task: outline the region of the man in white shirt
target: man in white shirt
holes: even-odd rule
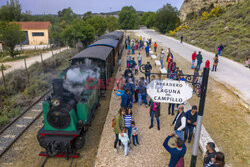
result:
[[[179,105],[178,110],[178,112],[173,122],[174,126],[174,130],[177,136],[180,137],[183,141],[183,130],[185,129],[186,125],[186,118],[184,110],[184,106],[183,105]]]
[[[141,66],[142,58],[142,54],[141,56],[140,51],[137,57],[138,63],[139,68]]]

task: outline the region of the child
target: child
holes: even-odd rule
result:
[[[138,75],[138,70],[139,66],[137,65],[135,65],[135,75]]]
[[[136,139],[136,142],[139,146],[138,135],[138,129],[135,125],[135,123],[136,122],[132,121],[132,135],[133,145],[136,146],[135,141]]]
[[[127,130],[125,127],[119,135],[119,139],[122,143],[124,146],[124,155],[127,156],[129,150],[128,146],[129,140],[127,132]]]

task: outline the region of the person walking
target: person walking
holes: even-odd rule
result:
[[[142,60],[142,54],[141,56],[140,51],[137,56],[138,65],[140,68]]]
[[[119,139],[119,133],[121,133],[123,126],[123,117],[125,114],[125,110],[122,108],[121,108],[118,113],[117,113],[112,121],[112,123],[114,122],[113,126],[114,126],[115,139],[114,144],[114,151],[117,152],[118,152],[117,148],[117,144],[119,141],[119,146],[121,146],[121,141]]]
[[[203,165],[203,167],[207,167],[205,166],[208,165],[210,161],[212,161],[213,158],[215,158],[216,151],[215,150],[215,144],[212,142],[208,142],[206,146],[207,151],[206,152],[204,156]]]
[[[209,164],[208,164],[204,167],[224,167],[225,165],[225,158],[224,153],[220,152],[218,152],[215,154],[215,158],[210,161]]]
[[[213,59],[213,67],[211,71],[216,71],[217,69],[218,64],[219,60],[217,53]]]
[[[121,108],[127,109],[130,103],[129,94],[130,94],[128,89],[127,88],[121,97],[121,105],[120,103]]]
[[[224,48],[223,44],[222,43],[218,46],[217,51],[218,49],[218,55],[222,56],[222,52]]]
[[[177,164],[184,167],[184,157],[186,153],[187,148],[186,148],[185,144],[182,139],[177,136],[174,132],[170,132],[165,140],[163,144],[164,148],[169,152],[171,157],[170,158],[169,165],[167,166],[172,167],[176,167]],[[176,138],[175,143],[176,147],[174,148],[170,147],[168,144],[170,138],[171,138],[174,137]]]
[[[157,50],[157,46],[158,46],[156,42],[154,44],[154,50],[155,54]]]
[[[147,108],[148,102],[147,104],[146,93],[146,87],[143,81],[141,79],[138,84],[138,88],[137,86],[138,92],[138,106],[142,105],[141,104],[141,100],[143,100]]]
[[[202,63],[203,58],[201,54],[201,52],[200,50],[197,56],[197,64],[196,69],[197,67],[199,72],[200,68],[200,67]]]
[[[197,55],[195,50],[194,53],[192,55],[192,64],[191,69],[195,68],[194,67],[195,62]]]
[[[161,64],[161,69],[163,69],[163,63],[165,55],[165,53],[162,48],[161,50],[160,62]]]
[[[183,35],[181,35],[181,36],[180,40],[181,38],[180,43],[184,42],[183,41]]]
[[[149,84],[150,81],[150,75],[152,68],[152,67],[149,61],[148,61],[146,65],[145,66],[145,78]]]
[[[125,70],[123,75],[125,79],[126,84],[127,83],[129,78],[132,74],[132,72],[128,66],[126,70]]]
[[[123,128],[122,132],[120,133],[119,134],[119,138],[122,143],[124,147],[124,156],[127,156],[129,151],[129,147],[128,146],[129,142],[128,133],[126,128]]]
[[[136,146],[135,142],[136,140],[137,145],[139,145],[138,134],[138,128],[136,126],[134,121],[132,121],[132,137],[133,145]]]
[[[168,110],[168,115],[171,115],[169,114],[174,115],[174,110],[175,104],[173,103],[169,103]],[[172,114],[170,111],[172,107]]]
[[[160,103],[156,102],[153,102],[152,98],[149,103],[150,107],[151,124],[149,127],[150,130],[153,126],[154,117],[154,115],[157,121],[157,126],[159,131],[160,129],[160,119],[159,121],[160,113]]]
[[[180,137],[183,141],[183,130],[185,129],[186,125],[186,118],[184,110],[184,106],[183,105],[179,105],[177,114],[172,124],[174,125],[174,130],[178,137]]]
[[[133,104],[133,97],[135,90],[135,86],[131,77],[130,79],[129,77],[128,82],[125,86],[126,89],[129,90],[129,94],[130,92],[129,97],[129,101],[130,99],[129,103],[129,107],[132,108]]]
[[[133,43],[131,48],[132,50],[132,55],[136,53],[135,52],[136,47],[134,43]]]
[[[186,114],[186,124],[184,136],[184,141],[185,143],[188,137],[188,143],[190,143],[193,135],[193,131],[196,126],[198,113],[197,112],[197,106],[195,105],[191,107],[193,108],[192,109],[187,111]]]
[[[126,58],[127,63],[127,67],[131,67],[130,66],[131,57],[129,51]]]
[[[131,113],[130,114],[129,110],[126,110],[126,112],[124,116],[124,127],[128,129],[128,135],[129,141],[131,139],[132,129],[132,121],[133,121]]]
[[[149,58],[149,52],[150,48],[148,44],[145,48],[147,58],[148,56]]]

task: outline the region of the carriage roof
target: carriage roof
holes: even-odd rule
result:
[[[112,47],[104,46],[93,46],[95,47],[90,47],[80,52],[70,59],[73,60],[86,58],[90,58],[97,59],[105,61],[107,59],[111,52],[113,48]]]
[[[98,46],[106,46],[114,48],[118,47],[117,46],[119,41],[114,39],[101,39],[97,41],[90,45],[89,47]]]
[[[99,37],[99,39],[104,39],[109,38],[119,40],[122,38],[123,34],[123,32],[119,31],[115,31],[107,34],[105,34]]]

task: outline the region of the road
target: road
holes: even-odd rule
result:
[[[10,72],[18,69],[23,69],[25,68],[24,59],[20,59],[20,60],[9,62],[3,63],[4,67],[5,65],[12,66],[6,70],[4,70],[4,73],[5,75]],[[28,67],[29,67],[36,62],[41,62],[41,56],[39,55],[35,56],[34,56],[26,59],[27,68]],[[42,56],[43,60],[45,60],[51,57],[52,55],[52,51],[48,51],[50,52],[43,53]],[[66,47],[63,48],[55,50],[53,50],[53,54],[57,54],[67,49]],[[2,77],[2,73],[0,73],[0,78]]]
[[[217,72],[210,72],[210,76],[217,81],[218,81],[234,92],[236,94],[246,103],[250,106],[250,72],[249,68],[244,67],[244,65],[229,59],[225,57],[219,57],[219,62]],[[147,29],[142,29],[138,30],[133,30],[136,34],[137,35],[142,36],[148,38],[152,38],[152,40],[157,42],[163,46],[169,48],[190,62],[191,62],[191,56],[194,51],[201,51],[201,52],[203,56],[203,61],[202,66],[203,68],[206,61],[206,60],[210,60],[210,66],[212,66],[213,58],[215,54],[213,53],[189,44],[184,42],[182,45],[179,40],[177,40],[171,37],[166,36],[157,32],[153,30]]]

